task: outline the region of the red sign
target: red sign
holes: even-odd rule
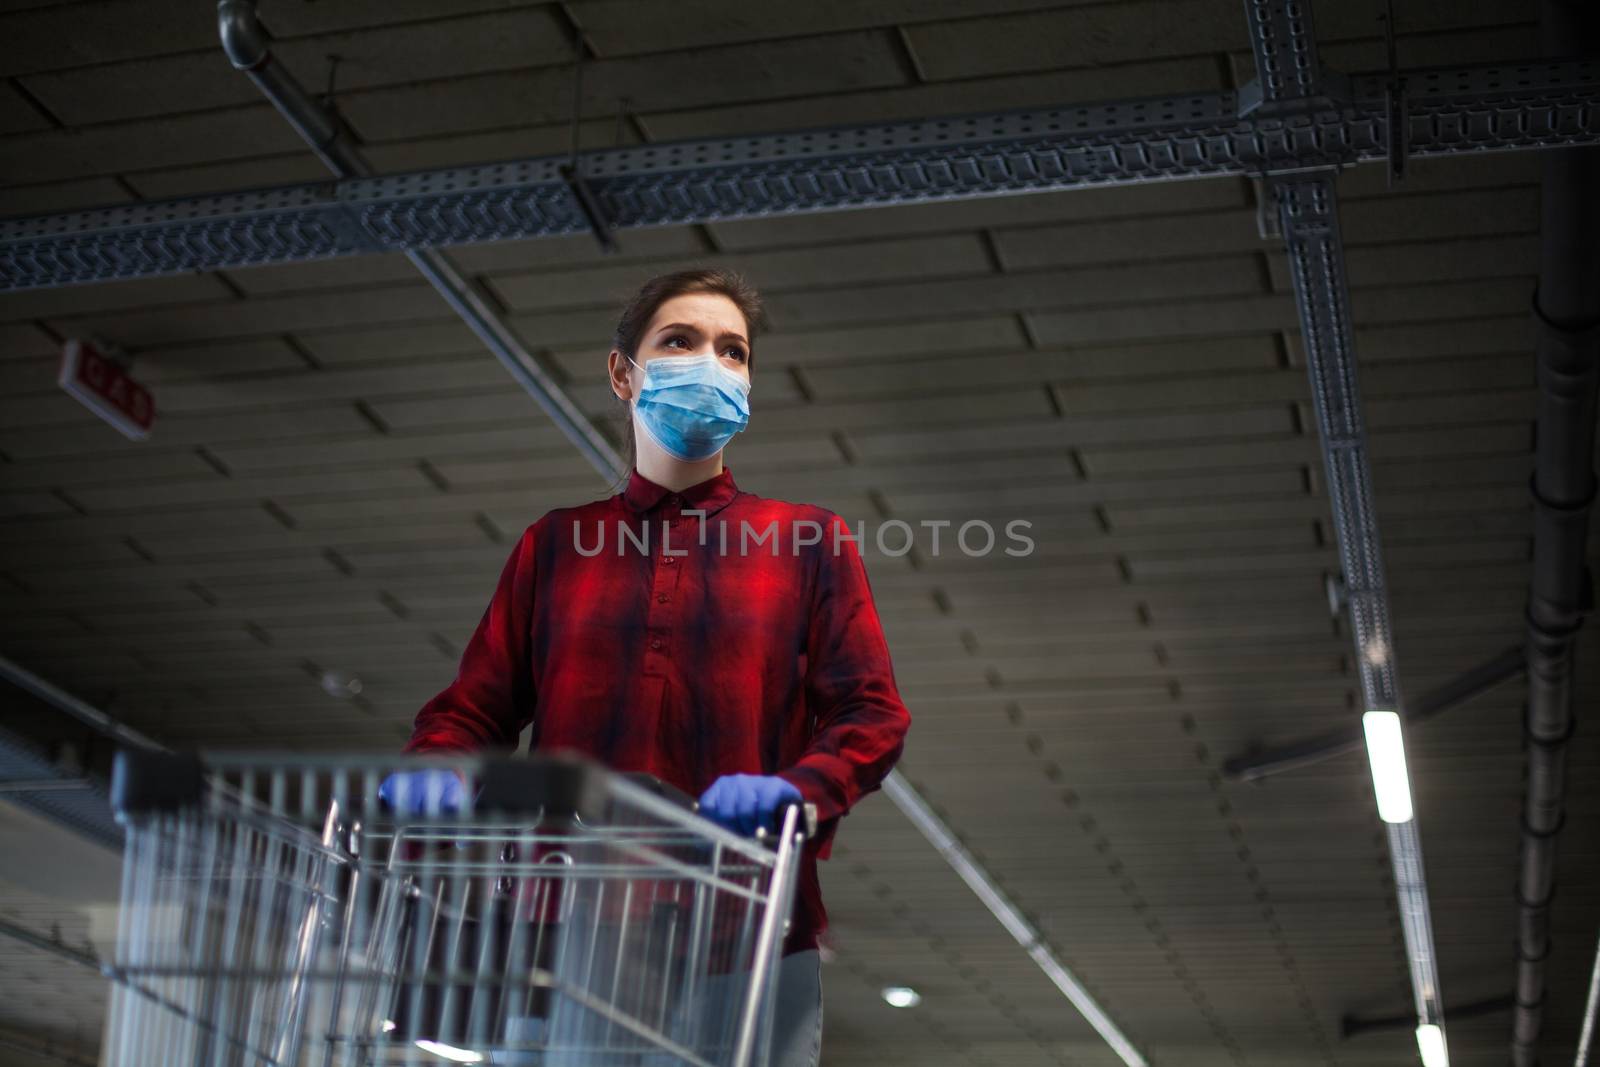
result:
[[[137,441],[147,438],[155,417],[155,405],[150,391],[135,381],[117,364],[106,358],[88,342],[74,339],[65,344],[58,383],[69,393],[126,436]]]

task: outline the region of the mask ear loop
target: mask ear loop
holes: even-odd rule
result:
[[[639,397],[636,391],[628,401],[629,421],[635,426],[636,430],[643,428],[648,435],[648,430],[644,425],[644,420],[638,417],[638,405]],[[630,357],[624,354],[624,358],[642,372],[644,368]],[[654,434],[649,435],[654,441]]]
[[[648,379],[649,374],[645,367],[625,354],[625,358]],[[636,408],[639,397],[637,394],[631,398],[630,405],[631,408]]]

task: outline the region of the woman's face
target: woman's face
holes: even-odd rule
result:
[[[623,400],[632,400],[643,380],[642,368],[653,358],[693,355],[716,355],[722,366],[749,381],[749,346],[743,314],[733,302],[720,294],[696,293],[673,297],[662,303],[641,336],[634,360],[640,367],[636,367],[614,350],[611,354],[613,391]]]

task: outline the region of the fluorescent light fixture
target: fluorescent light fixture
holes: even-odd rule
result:
[[[1449,1067],[1449,1060],[1442,1028],[1437,1025],[1425,1024],[1418,1027],[1416,1036],[1423,1067]]]
[[[381,1022],[381,1028],[382,1032],[387,1033],[393,1032],[397,1028],[397,1024],[392,1020],[386,1019]]]
[[[900,986],[886,987],[882,992],[883,999],[892,1006],[898,1008],[908,1008],[917,1006],[922,1001],[920,995],[912,988]]]
[[[915,789],[896,770],[883,780],[882,790],[955,871],[1127,1067],[1147,1067],[1147,1062],[1072,973],[1056,957],[1044,937],[993,881],[991,877]]]
[[[1582,1017],[1576,1055],[1574,1059],[1574,1067],[1584,1067],[1588,1064],[1596,1022],[1597,1008],[1600,1004],[1600,947],[1597,947],[1595,962],[1592,971],[1584,1013]]]
[[[1405,823],[1413,818],[1414,812],[1407,770],[1399,714],[1392,711],[1369,711],[1364,714],[1363,723],[1380,818],[1389,823]]]
[[[426,1039],[420,1039],[415,1042],[416,1046],[422,1050],[451,1061],[459,1063],[475,1064],[483,1062],[484,1057],[481,1053],[456,1047]]]

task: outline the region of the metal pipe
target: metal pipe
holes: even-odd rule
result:
[[[0,780],[0,796],[12,793],[31,793],[86,790],[94,787],[96,783],[86,778],[77,778],[55,779],[42,778],[38,779],[12,779]]]
[[[1222,770],[1224,778],[1239,781],[1257,781],[1273,775],[1306,767],[1363,748],[1365,741],[1362,727],[1359,723],[1263,752],[1256,752],[1230,758],[1224,762]],[[1507,649],[1495,657],[1407,703],[1403,716],[1405,723],[1410,726],[1443,713],[1486,693],[1526,670],[1526,654],[1522,645]]]
[[[346,127],[308,94],[287,69],[275,62],[271,52],[271,38],[257,17],[254,0],[218,0],[219,35],[224,51],[235,68],[245,73],[284,116],[330,170],[344,177],[370,176],[374,171],[357,150]]]
[[[910,783],[897,771],[892,771],[883,781],[882,790],[953,869],[1127,1067],[1148,1067],[1148,1061],[1070,970],[1058,958],[1042,931],[1027,917]]]
[[[405,249],[405,255],[599,473],[611,484],[627,473],[622,457],[465,276],[439,251],[432,249]],[[259,21],[254,0],[218,0],[218,24],[222,47],[233,65],[249,77],[333,173],[342,178],[371,177],[375,170],[361,153],[347,127],[334,114],[310,96],[287,69],[273,59],[270,35]]]
[[[112,718],[104,712],[54,685],[6,657],[0,655],[0,677],[56,708],[72,716],[102,734],[121,743],[137,747],[163,749],[161,745],[130,727]]]
[[[102,962],[96,955],[73,947],[0,917],[0,935],[97,972],[102,972]]]
[[[1573,657],[1576,634],[1592,602],[1584,552],[1596,482],[1593,466],[1597,389],[1600,385],[1600,197],[1600,150],[1585,148],[1554,151],[1543,157],[1541,264],[1533,308],[1536,325],[1538,391],[1534,472],[1531,485],[1534,508],[1534,535],[1526,615],[1528,693],[1525,726],[1527,768],[1519,880],[1515,996],[1511,1053],[1514,1067],[1535,1067],[1543,1020],[1546,961],[1550,953],[1550,907],[1555,888],[1556,838],[1563,824],[1567,749],[1573,729]],[[1544,0],[1540,14],[1545,55],[1594,54],[1600,39],[1600,17],[1572,0]]]

